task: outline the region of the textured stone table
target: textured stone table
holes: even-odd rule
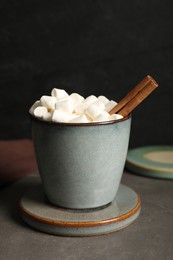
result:
[[[66,260],[70,259],[74,260],[78,259],[82,260],[89,259],[109,260],[113,259],[122,260],[149,260],[160,259],[169,260],[173,259],[173,195],[173,180],[163,180],[147,178],[135,175],[125,172],[123,176],[122,183],[135,190],[140,195],[142,208],[140,215],[134,223],[122,230],[101,236],[85,237],[64,237],[51,235],[39,232],[31,228],[24,223],[19,215],[17,206],[20,198],[27,189],[36,185],[40,181],[37,175],[34,174],[24,178],[12,185],[7,187],[0,191],[0,259],[5,260],[13,259],[14,260],[30,260],[28,259],[47,260]]]

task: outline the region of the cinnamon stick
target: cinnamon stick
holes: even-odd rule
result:
[[[121,100],[109,113],[110,114],[118,113],[124,117],[129,115],[143,100],[147,98],[156,87],[158,87],[158,83],[150,76],[148,75]]]

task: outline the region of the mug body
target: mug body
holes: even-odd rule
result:
[[[43,121],[32,117],[32,133],[38,166],[44,191],[49,201],[60,207],[75,209],[84,209],[101,207],[107,205],[115,198],[121,179],[126,159],[130,134],[131,116],[120,120],[98,123],[77,124],[61,123],[55,123]]]

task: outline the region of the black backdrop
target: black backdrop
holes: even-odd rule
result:
[[[159,88],[134,111],[131,135],[130,146],[134,147],[144,145],[167,144],[173,144],[173,111],[172,107],[173,83],[173,0],[130,0],[116,0],[60,1],[4,0],[0,1],[0,48],[1,52],[0,65],[0,88],[1,92],[0,113],[0,139],[31,138],[30,120],[27,112],[33,102],[44,94],[49,94],[53,87],[64,88],[68,93],[77,92],[85,96],[92,94],[99,95],[104,95],[111,99],[118,101],[147,74],[151,74],[159,83]]]

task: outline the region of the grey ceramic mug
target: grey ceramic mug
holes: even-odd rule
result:
[[[32,132],[38,166],[44,190],[49,201],[58,206],[66,208],[77,209],[95,208],[103,206],[109,203],[115,198],[121,179],[125,163],[128,147],[130,132],[131,120],[131,116],[119,120],[99,123],[75,124],[46,122],[32,117]]]

